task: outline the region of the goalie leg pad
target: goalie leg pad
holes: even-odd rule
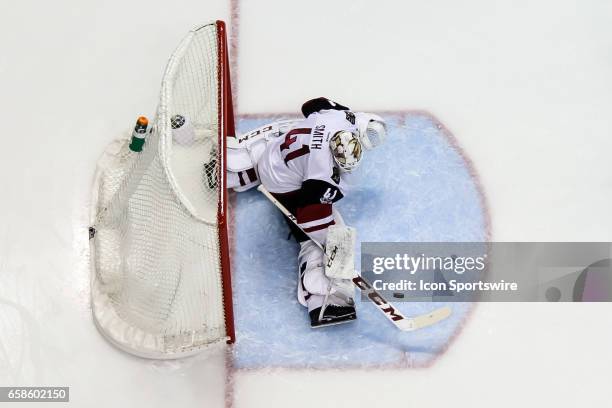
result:
[[[325,275],[324,256],[323,251],[315,244],[311,240],[300,243],[301,249],[298,257],[299,265],[298,299],[301,304],[308,307],[309,311],[322,306],[329,292],[329,302],[342,306],[352,304],[352,300],[354,293],[354,286],[350,280],[342,279],[333,279],[330,286],[330,279]]]
[[[315,244],[311,241],[306,241],[301,243],[300,244],[300,252],[298,257],[301,273],[301,285],[306,292],[315,295],[326,295],[329,284],[329,279],[325,276],[324,267],[324,255],[322,250]]]

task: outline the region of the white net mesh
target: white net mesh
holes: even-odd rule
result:
[[[121,348],[139,355],[162,358],[194,353],[209,344],[226,340],[221,253],[224,244],[219,239],[220,183],[222,158],[219,146],[220,77],[221,73],[218,50],[218,26],[213,23],[190,32],[181,43],[169,61],[163,80],[158,109],[152,132],[147,135],[143,151],[135,154],[128,147],[129,140],[117,141],[108,148],[99,163],[93,212],[95,235],[91,240],[92,254],[92,301],[95,320],[103,334]]]

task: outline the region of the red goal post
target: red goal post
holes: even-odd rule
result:
[[[219,238],[221,245],[221,261],[223,277],[224,303],[226,322],[226,329],[228,337],[228,343],[233,343],[235,339],[235,333],[231,279],[230,252],[228,230],[229,226],[227,219],[228,211],[226,177],[226,137],[236,137],[231,81],[227,34],[225,22],[216,20],[219,57],[218,55],[221,87],[219,85],[219,104],[222,108],[219,112],[219,121],[222,125],[219,129],[219,143],[221,154],[221,164],[218,177],[222,180],[222,187],[219,191]]]

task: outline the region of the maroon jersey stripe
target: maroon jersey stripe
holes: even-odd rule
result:
[[[315,226],[307,228],[304,228],[304,232],[308,233],[313,232],[324,229],[330,226],[335,224],[335,221],[332,220],[332,221],[328,223]]]
[[[250,182],[253,182],[257,180],[257,177],[256,172],[254,168],[251,168],[246,170],[246,173],[248,177]]]
[[[304,223],[314,221],[328,217],[332,214],[332,204],[312,204],[301,208],[298,208],[296,216],[299,223]]]

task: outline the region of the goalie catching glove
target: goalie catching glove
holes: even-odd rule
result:
[[[354,247],[356,239],[356,229],[343,225],[332,225],[328,227],[325,251],[325,273],[327,277],[331,279],[349,280],[356,276],[354,261]]]

